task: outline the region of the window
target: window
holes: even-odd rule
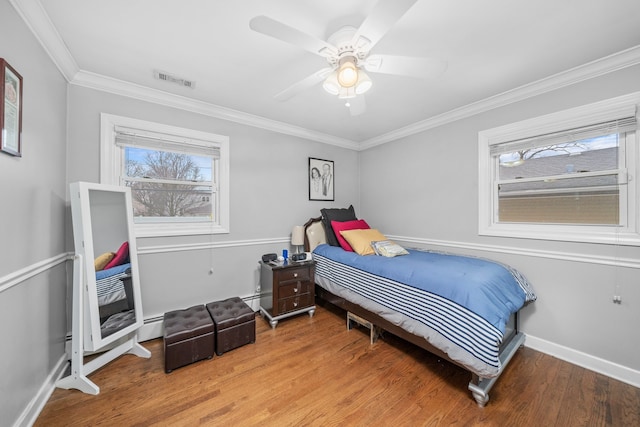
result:
[[[228,137],[128,118],[101,114],[101,183],[127,186],[131,188],[136,232],[137,237],[222,233],[229,232],[229,214],[229,148]]]
[[[479,233],[483,235],[620,244],[640,244],[638,188],[634,179],[640,167],[636,116],[640,95],[631,95],[485,131],[479,133],[480,164],[479,171]]]

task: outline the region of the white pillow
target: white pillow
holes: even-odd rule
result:
[[[392,241],[388,240],[381,241],[376,241],[371,243],[372,246],[377,256],[378,255],[388,257],[392,257],[410,254],[404,248]]]

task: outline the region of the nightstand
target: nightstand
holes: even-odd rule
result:
[[[272,328],[276,327],[280,319],[308,312],[310,317],[314,315],[315,311],[314,287],[315,261],[311,260],[302,262],[260,262],[261,266],[260,284],[261,288],[260,309],[261,314],[267,318]]]

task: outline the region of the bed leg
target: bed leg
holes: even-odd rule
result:
[[[489,396],[488,391],[491,387],[487,387],[487,384],[482,382],[488,381],[481,379],[476,375],[472,373],[472,379],[469,384],[468,388],[471,392],[479,407],[484,407],[489,400]]]
[[[516,350],[524,344],[525,338],[524,334],[518,332],[509,341],[499,356],[502,366],[501,370],[497,377],[491,378],[482,378],[475,374],[473,374],[468,386],[468,388],[471,392],[479,407],[484,407],[489,400],[489,392],[506,366],[515,354]]]

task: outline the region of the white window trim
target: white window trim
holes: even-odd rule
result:
[[[479,132],[478,136],[479,148],[479,202],[478,235],[596,243],[626,245],[640,245],[640,188],[637,184],[637,176],[640,171],[640,152],[637,148],[640,131],[631,132],[627,134],[626,154],[631,163],[626,166],[629,172],[627,188],[628,200],[626,212],[621,212],[621,217],[626,216],[626,227],[537,224],[500,223],[496,221],[494,212],[497,202],[492,186],[496,176],[496,171],[490,152],[491,145],[575,128],[636,114],[637,119],[640,102],[640,91],[631,94],[503,126]]]
[[[136,237],[152,237],[209,234],[221,234],[230,232],[229,222],[230,218],[229,211],[229,187],[229,138],[225,136],[141,120],[102,113],[101,118],[100,159],[100,182],[104,184],[121,185],[119,181],[121,165],[124,160],[124,151],[115,144],[116,126],[138,129],[142,131],[173,135],[189,139],[194,139],[211,142],[220,147],[218,194],[219,200],[219,220],[215,223],[210,222],[158,223],[138,223],[134,225]]]

